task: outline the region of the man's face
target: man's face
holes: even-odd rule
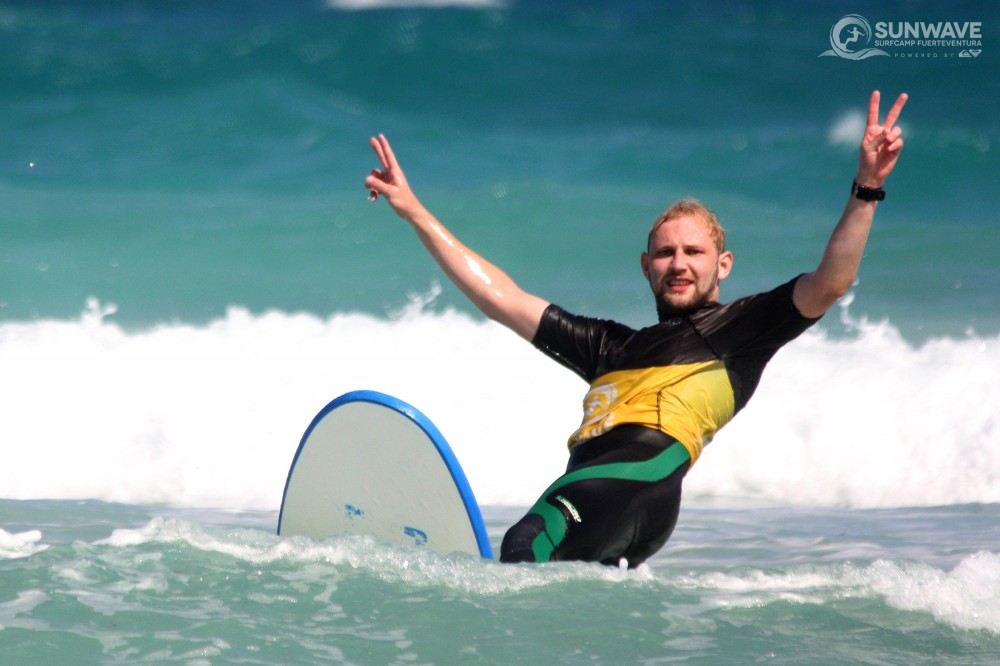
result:
[[[683,216],[660,224],[651,237],[648,251],[641,256],[642,270],[656,298],[658,312],[661,318],[694,310],[706,303],[719,300],[719,282],[729,274],[733,259],[730,251],[719,252],[714,243],[707,223],[697,216]]]

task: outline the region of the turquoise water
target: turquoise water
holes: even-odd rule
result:
[[[981,55],[960,59],[952,47],[897,48],[889,58],[825,59],[831,25],[853,9],[825,2],[779,9],[747,2],[685,8],[665,3],[463,2],[439,8],[333,1],[283,3],[2,3],[0,14],[0,445],[0,648],[9,663],[367,663],[986,664],[1000,651],[1000,551],[995,528],[1000,502],[1000,292],[996,54],[1000,11],[977,3],[875,3],[862,8],[868,21],[980,21]],[[645,325],[655,314],[637,265],[648,225],[673,199],[696,195],[718,211],[737,259],[722,300],[766,289],[814,267],[847,195],[869,91],[912,96],[901,119],[907,144],[877,218],[856,287],[818,326],[777,354],[750,406],[715,439],[686,481],[686,502],[675,538],[638,573],[587,566],[512,567],[346,540],[282,540],[273,535],[285,476],[303,429],[322,406],[345,391],[368,388],[400,396],[426,413],[447,437],[481,501],[494,543],[565,464],[565,439],[578,425],[583,383],[469,308],[383,203],[370,204],[361,182],[376,164],[366,139],[385,131],[420,197],[462,238],[534,292],[577,311]]]
[[[271,532],[274,514],[246,513],[236,516],[204,511],[177,512],[104,503],[5,502],[0,507],[4,520],[44,527],[45,536],[23,535],[17,552],[4,548],[0,633],[9,663],[234,663],[275,664],[538,663],[845,664],[987,664],[1000,650],[995,509],[972,505],[924,510],[857,511],[699,508],[687,511],[669,549],[636,572],[590,565],[505,566],[465,556],[442,557],[415,548],[394,550],[362,539],[330,540],[280,539]],[[498,544],[511,512],[486,508],[491,539]]]
[[[647,297],[633,270],[645,226],[676,197],[694,194],[716,208],[727,225],[740,265],[728,286],[735,297],[812,267],[849,188],[867,95],[873,87],[912,95],[903,119],[909,143],[879,217],[857,298],[858,311],[927,334],[997,333],[1000,321],[989,297],[1000,283],[993,255],[1000,243],[992,207],[998,170],[995,84],[989,47],[976,60],[883,58],[862,63],[818,58],[840,9],[833,5],[771,10],[748,4],[706,9],[668,9],[655,2],[614,9],[598,3],[528,3],[470,9],[346,11],[314,1],[271,7],[266,3],[46,5],[14,3],[3,11],[4,162],[0,169],[5,238],[0,318],[74,317],[90,295],[118,304],[118,321],[146,325],[171,320],[206,322],[232,304],[320,313],[361,310],[383,315],[403,299],[406,285],[423,290],[436,273],[382,206],[368,206],[358,184],[374,164],[366,137],[381,130],[390,135],[419,193],[457,232],[553,300],[622,317],[647,317]],[[978,4],[941,5],[936,12],[889,3],[872,6],[868,16],[916,21],[937,13],[982,23],[988,45],[996,11]],[[439,305],[459,302],[449,290]]]

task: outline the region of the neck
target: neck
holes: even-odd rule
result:
[[[715,299],[705,299],[705,300],[695,303],[688,307],[684,308],[677,308],[669,305],[661,301],[657,301],[657,309],[658,321],[662,323],[672,318],[688,316],[705,307],[719,302]]]

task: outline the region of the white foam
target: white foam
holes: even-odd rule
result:
[[[102,558],[115,563],[117,555],[109,550],[131,553],[134,547],[146,544],[182,544],[198,550],[219,554],[256,565],[293,564],[287,567],[268,566],[269,571],[301,580],[303,576],[331,582],[336,580],[335,569],[348,567],[366,572],[379,579],[403,583],[415,587],[438,587],[445,585],[453,589],[485,596],[510,593],[570,581],[648,582],[655,578],[647,565],[631,571],[588,563],[562,563],[558,566],[511,566],[462,553],[445,556],[425,548],[387,545],[368,537],[345,536],[322,540],[299,537],[283,538],[254,529],[218,531],[181,519],[157,517],[142,527],[116,529],[110,537],[93,543]],[[277,599],[262,594],[256,600],[270,604]],[[125,584],[136,587],[131,576]]]
[[[391,322],[355,313],[329,317],[273,312],[255,315],[237,307],[207,326],[173,324],[142,331],[125,331],[108,316],[112,308],[94,302],[79,320],[0,324],[0,441],[5,446],[0,485],[7,498],[88,498],[144,504],[274,510],[279,506],[287,470],[305,426],[328,401],[349,390],[372,389],[396,395],[424,412],[448,438],[482,504],[527,506],[563,470],[566,439],[578,424],[585,383],[501,327],[454,312],[431,314],[416,305]],[[812,330],[777,354],[750,406],[710,444],[686,482],[688,497],[734,497],[804,505],[861,507],[1000,502],[999,338],[938,339],[913,348],[888,324],[862,324],[855,339],[837,341]]]
[[[882,597],[891,606],[900,610],[930,613],[937,621],[962,629],[985,630],[1000,634],[1000,554],[981,552],[963,558],[951,572],[925,564],[880,560],[866,566],[847,564],[778,572],[752,571],[740,574],[714,573],[680,578],[678,583],[682,588],[700,590],[711,604],[727,607],[755,607],[778,601],[822,605],[831,601],[852,598]]]
[[[0,560],[23,558],[45,550],[49,547],[38,543],[42,538],[42,533],[38,529],[19,533],[10,533],[0,528]]]
[[[945,571],[923,564],[903,564],[881,561],[847,578],[854,578],[869,589],[885,596],[888,603],[898,609],[929,612],[938,620],[959,628],[972,630],[983,629],[1000,634],[1000,554],[981,552],[964,558],[952,571]]]
[[[889,324],[861,324],[857,339],[832,340],[818,332],[810,332],[775,356],[751,405],[720,433],[687,478],[688,493],[738,497],[800,505],[859,507],[923,506],[1000,501],[1000,388],[994,380],[1000,370],[1000,339],[932,340],[916,348],[906,343]]]

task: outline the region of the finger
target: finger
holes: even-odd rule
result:
[[[385,158],[383,165],[395,171],[400,171],[398,162],[384,133],[379,135],[379,140],[382,150],[382,154]]]
[[[880,96],[880,92],[876,90],[872,92],[870,97],[868,111],[867,127],[880,124],[878,122]]]
[[[897,126],[891,129],[884,128],[877,138],[877,140],[871,143],[875,150],[883,149],[888,150],[892,150],[892,146],[900,136],[903,130]]]
[[[901,136],[902,129],[895,127],[892,131],[884,130],[873,141],[866,145],[866,149],[874,153],[886,153],[897,154],[902,149],[903,143]]]
[[[863,149],[867,152],[877,152],[882,145],[886,142],[886,138],[885,133],[881,132],[876,135],[867,143],[863,144]]]
[[[888,113],[884,125],[887,127],[893,127],[901,112],[908,98],[908,94],[902,92],[898,97],[894,104]]]
[[[379,139],[373,138],[369,139],[372,146],[384,169],[389,169],[389,164],[381,142],[382,136],[380,133]]]
[[[380,193],[384,193],[383,188],[383,176],[381,171],[377,169],[373,169],[370,175],[365,179],[364,184],[365,188],[369,191],[369,200],[375,201]]]

